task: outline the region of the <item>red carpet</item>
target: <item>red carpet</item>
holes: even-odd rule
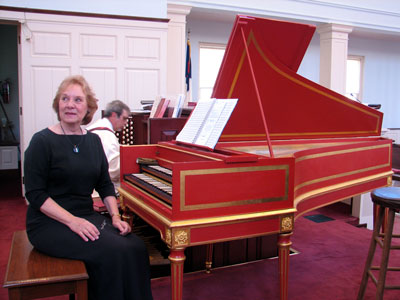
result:
[[[289,290],[289,300],[352,300],[356,298],[372,232],[364,228],[358,228],[347,223],[352,219],[348,214],[345,204],[338,204],[310,213],[314,214],[322,214],[335,220],[319,223],[314,222],[303,217],[296,220],[294,234],[292,238],[293,248],[300,253],[292,255],[290,259]],[[277,264],[277,259],[269,259],[240,265],[216,269],[208,275],[203,272],[198,272],[184,275],[184,289],[183,294],[185,300],[264,299],[279,299]],[[1,231],[0,240],[0,277],[3,284],[10,245],[13,231],[24,229],[26,206],[23,198],[13,195],[3,181],[1,185],[0,208]],[[153,295],[155,300],[163,300],[170,299],[170,281],[169,276],[152,280]],[[384,300],[400,299],[400,290],[386,290]],[[400,266],[400,252],[391,251],[390,264]],[[374,299],[375,288],[370,281],[365,299]],[[389,282],[400,284],[400,277],[395,273],[388,277]],[[0,288],[0,300],[8,299],[6,289]],[[46,299],[58,300],[68,299],[68,295]],[[399,219],[395,229],[399,229]]]
[[[311,299],[336,300],[356,299],[371,235],[371,231],[364,228],[358,228],[351,225],[342,220],[338,220],[322,223],[315,223],[302,217],[295,222],[295,233],[292,239],[294,249],[301,252],[290,257],[289,292],[289,299],[298,300]],[[209,276],[203,273],[185,274],[184,279],[184,299],[196,300],[205,299],[279,299],[278,281],[277,270],[277,259],[267,260],[214,270]],[[165,300],[170,290],[169,283],[169,278],[153,279],[153,293],[155,300]],[[400,291],[386,290],[384,299],[400,299]],[[365,299],[374,299],[375,288],[371,282],[368,287]],[[392,252],[390,262],[400,266],[400,253]],[[388,276],[388,280],[395,280],[394,276]],[[396,283],[400,283],[399,277]]]

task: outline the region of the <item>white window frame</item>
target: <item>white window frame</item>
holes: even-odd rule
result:
[[[211,89],[211,92],[213,88],[215,83],[211,86],[202,86],[202,83],[200,79],[201,77],[202,67],[201,56],[200,51],[201,53],[201,49],[210,49],[225,50],[226,48],[226,44],[200,42],[199,45],[199,72],[198,76],[199,80],[198,95],[198,99],[200,99],[202,94],[202,90],[208,89],[207,90]],[[218,74],[218,70],[216,74],[215,73],[215,78],[216,78]]]
[[[346,96],[354,100],[358,100],[358,101],[362,102],[363,98],[363,92],[364,72],[364,66],[365,58],[364,56],[354,55],[348,55],[347,61],[352,60],[359,61],[360,65],[359,83],[359,92],[356,99],[349,94],[348,93],[347,86],[347,82],[346,83]],[[350,74],[346,74],[346,76],[347,80],[349,80],[348,75]]]

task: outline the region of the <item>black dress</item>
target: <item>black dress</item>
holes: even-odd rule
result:
[[[93,210],[93,205],[91,194],[94,188],[98,191],[102,199],[107,196],[114,195],[114,188],[108,174],[108,164],[99,137],[89,132],[85,135],[58,135],[47,128],[34,135],[25,153],[24,170],[26,197],[29,202],[26,221],[28,237],[33,246],[39,250],[49,255],[66,258],[77,259],[84,261],[89,275],[89,299],[96,300],[108,300],[112,299],[129,300],[152,300],[150,281],[150,274],[148,254],[144,242],[132,233],[122,237],[117,229],[113,227],[110,219],[99,214]],[[65,225],[47,216],[40,211],[40,207],[49,196],[56,202],[74,215],[87,219],[95,225],[101,233],[98,240],[85,242],[82,238],[72,231]],[[79,153],[74,153],[73,148],[75,143],[79,149]]]

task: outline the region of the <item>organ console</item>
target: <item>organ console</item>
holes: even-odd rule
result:
[[[273,234],[278,234],[280,293],[281,300],[288,298],[288,281],[290,237],[294,229],[294,222],[297,217],[306,212],[377,188],[391,184],[392,141],[380,137],[383,113],[343,96],[302,77],[296,73],[315,30],[314,26],[245,16],[237,16],[213,92],[213,98],[235,98],[240,99],[214,150],[205,150],[192,145],[183,145],[172,141],[149,145],[121,146],[121,176],[120,199],[125,219],[135,213],[160,232],[161,238],[170,249],[172,300],[182,300],[182,288],[184,251],[187,247]]]

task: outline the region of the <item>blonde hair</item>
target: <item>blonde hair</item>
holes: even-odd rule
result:
[[[56,94],[53,100],[53,104],[52,106],[57,115],[58,120],[60,121],[59,108],[59,101],[62,94],[68,86],[75,84],[81,86],[83,92],[85,96],[87,103],[88,109],[87,113],[80,124],[85,125],[89,124],[92,120],[93,116],[98,108],[97,101],[94,93],[89,85],[83,76],[79,75],[74,75],[68,77],[63,80],[59,86]]]

